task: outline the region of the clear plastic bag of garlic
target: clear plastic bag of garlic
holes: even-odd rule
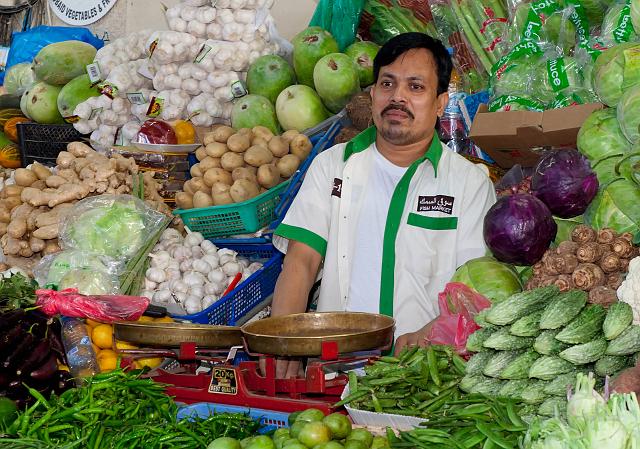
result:
[[[166,229],[162,235],[160,240],[149,255],[151,262],[145,276],[144,285],[141,295],[148,298],[155,304],[165,306],[189,314],[201,312],[217,302],[239,273],[242,275],[240,283],[264,266],[259,262],[250,262],[247,258],[239,257],[236,251],[228,249],[220,249],[197,232],[189,232],[186,237],[174,229]]]
[[[126,36],[119,38],[98,50],[96,54],[95,60],[99,65],[102,77],[107,77],[114,68],[126,62],[138,60],[145,57],[147,52],[146,45],[148,39],[153,32],[152,30],[143,30],[131,33]]]

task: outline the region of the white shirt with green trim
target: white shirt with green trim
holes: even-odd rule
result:
[[[457,268],[470,259],[486,255],[486,249],[482,234],[484,216],[496,200],[493,184],[482,169],[446,148],[435,138],[425,156],[410,166],[395,187],[388,206],[382,206],[382,213],[386,216],[382,241],[381,270],[377,272],[370,264],[359,268],[371,272],[369,281],[376,284],[379,297],[370,298],[371,304],[379,304],[379,312],[396,318],[396,336],[418,330],[438,315],[438,296]],[[339,144],[318,155],[311,165],[299,192],[274,237],[274,245],[285,254],[288,240],[296,240],[308,245],[323,255],[323,271],[317,311],[350,311],[350,291],[355,259],[361,260],[356,249],[357,242],[368,236],[359,234],[358,224],[371,186],[369,182],[374,172],[376,130],[372,126],[347,144]],[[374,306],[365,310],[376,310]]]

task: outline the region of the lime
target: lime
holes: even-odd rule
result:
[[[325,415],[320,409],[311,408],[302,412],[296,417],[295,422],[303,421],[307,422],[322,421]]]
[[[322,422],[331,430],[332,438],[336,440],[340,440],[346,438],[351,433],[352,427],[351,421],[349,419],[346,415],[339,413],[332,413],[324,418]]]
[[[298,439],[301,443],[309,448],[312,448],[317,445],[331,441],[331,431],[328,426],[327,426],[321,422],[316,421],[314,422],[306,423],[302,428],[298,436]]]
[[[347,438],[347,441],[352,440],[363,441],[368,449],[370,447],[373,441],[373,436],[370,432],[365,429],[359,428],[355,428],[357,429],[353,429]]]
[[[272,439],[265,435],[261,435],[253,438],[245,449],[277,449]]]
[[[233,438],[227,437],[221,437],[212,441],[207,447],[207,449],[242,449],[239,441]]]

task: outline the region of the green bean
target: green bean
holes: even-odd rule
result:
[[[430,375],[434,383],[438,386],[440,386],[441,382],[440,383],[438,368],[434,350],[432,345],[427,348],[427,361],[429,368]]]

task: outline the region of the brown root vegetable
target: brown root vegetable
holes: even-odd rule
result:
[[[72,142],[67,145],[67,151],[77,158],[81,158],[86,157],[91,154],[96,152],[91,147],[81,142],[77,141],[76,142]]]
[[[554,285],[558,277],[559,276],[544,276],[540,278],[539,283],[539,287],[544,287],[552,285]]]
[[[280,137],[289,145],[290,143],[300,132],[296,130],[288,130],[283,133]]]
[[[263,139],[269,143],[270,139],[274,137],[274,134],[267,128],[263,126],[256,126],[252,128],[252,130],[254,138],[259,138]]]
[[[240,179],[246,179],[251,181],[257,184],[257,180],[256,176],[257,172],[254,167],[240,167],[235,169],[234,169],[232,173],[232,177],[233,181]]]
[[[231,174],[225,170],[221,168],[211,168],[205,173],[203,178],[205,183],[209,187],[218,182],[221,182],[230,185],[234,182],[233,181]]]
[[[219,158],[223,155],[229,151],[227,145],[222,143],[216,142],[209,143],[205,147],[205,151],[208,156],[215,158]]]
[[[555,255],[550,251],[546,251],[541,260],[544,267],[543,275],[548,276],[554,276],[560,274],[556,269],[554,262],[554,258],[560,256]]]
[[[26,203],[24,203],[13,210],[11,214],[11,220],[7,228],[7,234],[11,237],[16,239],[20,239],[26,234],[27,230],[27,220],[30,215],[33,211],[33,207]]]
[[[195,150],[195,155],[198,161],[201,161],[205,159],[208,155],[206,152],[204,145]]]
[[[264,139],[263,138],[254,136],[252,140],[251,141],[251,146],[262,146],[266,148],[268,148],[269,141]]]
[[[576,269],[579,264],[578,258],[572,254],[556,255],[552,254],[548,260],[548,265],[552,265],[554,273],[563,274],[571,274]]]
[[[617,290],[625,279],[625,275],[619,272],[615,273],[612,273],[607,276],[606,286],[614,290]]]
[[[193,204],[194,208],[200,208],[209,207],[214,205],[212,197],[207,193],[199,191],[194,194],[193,199]]]
[[[557,286],[560,290],[562,292],[568,291],[575,288],[574,284],[573,283],[572,276],[568,274],[560,274],[554,282],[553,284]]]
[[[201,171],[206,172],[208,169],[213,168],[218,168],[222,166],[221,163],[221,159],[219,158],[214,158],[210,156],[208,156],[199,162],[199,164]]]
[[[274,157],[283,157],[289,153],[289,145],[287,141],[280,136],[274,136],[268,143],[268,149],[270,150]]]
[[[212,196],[215,206],[222,205],[231,204],[234,202],[229,192],[230,190],[230,185],[222,183],[217,183],[212,186]]]
[[[190,169],[190,175],[193,177],[202,177],[204,174],[200,166],[200,163],[195,163]]]
[[[612,248],[613,252],[621,258],[631,258],[634,253],[634,248],[632,242],[622,237],[617,237],[612,244]]]
[[[228,139],[227,143],[227,147],[231,152],[238,153],[242,153],[246,151],[250,148],[251,144],[251,140],[248,135],[238,133],[233,135]]]
[[[253,198],[259,194],[259,189],[258,185],[248,180],[244,179],[240,179],[235,181],[231,187],[229,193],[234,202],[239,203]]]
[[[14,197],[18,197],[22,194],[21,193],[24,188],[23,186],[19,186],[14,184],[15,185],[5,185],[2,190],[1,192],[1,196],[3,199],[6,198],[14,196]]]
[[[628,272],[629,262],[630,264],[630,259],[629,259],[623,258],[625,259],[620,259],[619,265],[620,263],[620,268],[619,268],[622,273],[624,273]]]
[[[606,308],[607,308],[612,304],[618,301],[616,291],[612,289],[607,286],[597,286],[589,291],[589,295],[588,302],[592,304],[597,304],[601,305]]]
[[[234,135],[235,133],[234,129],[228,126],[218,126],[207,135],[215,141],[221,143],[226,143],[230,137]]]
[[[259,184],[263,187],[269,189],[279,184],[280,182],[280,171],[275,165],[271,164],[266,164],[259,167],[257,173],[257,179]]]
[[[60,251],[61,249],[58,243],[57,239],[46,240],[44,249],[42,251],[43,256],[46,255],[55,253]]]
[[[34,253],[38,253],[45,249],[45,241],[37,238],[32,235],[29,239],[29,246],[32,252]]]
[[[580,245],[578,243],[571,241],[562,241],[558,246],[556,250],[557,253],[561,255],[568,254],[570,254],[575,255]]]
[[[245,152],[244,157],[244,161],[248,164],[254,167],[259,167],[265,164],[268,164],[272,162],[274,158],[272,153],[266,148],[261,146],[252,146]]]
[[[612,273],[620,270],[620,258],[614,253],[610,252],[603,255],[600,260],[599,263],[600,266],[605,273]]]
[[[576,252],[576,256],[578,261],[582,263],[593,263],[598,261],[602,255],[602,249],[601,245],[596,242],[587,242],[579,246]]]
[[[571,234],[571,239],[572,241],[582,245],[582,244],[596,241],[596,231],[592,228],[586,225],[577,225],[573,230]]]
[[[282,157],[276,164],[277,167],[280,171],[281,176],[284,178],[290,178],[298,169],[301,163],[301,162],[298,156],[291,154],[289,154]]]
[[[578,266],[572,275],[573,282],[576,288],[583,290],[588,291],[595,287],[604,285],[606,278],[604,273],[599,266],[591,263],[583,263]]]
[[[544,274],[544,264],[540,261],[538,262],[532,266],[532,273],[535,278]]]
[[[630,242],[633,242],[634,236],[632,233],[628,232],[621,233],[619,237],[627,240]]]
[[[22,168],[18,168],[15,172],[15,183],[19,186],[28,187],[38,180],[37,175],[32,171],[28,169]]]
[[[372,110],[372,100],[369,92],[360,92],[352,97],[345,107],[349,118],[350,118],[354,126],[361,131],[373,125]]]
[[[313,147],[309,139],[306,135],[302,134],[298,134],[290,143],[290,150],[291,154],[297,155],[302,162],[307,158]]]
[[[539,287],[540,285],[540,277],[538,277],[534,276],[529,279],[525,285],[525,290],[531,290]]]
[[[612,244],[615,239],[617,235],[615,231],[609,228],[604,228],[600,230],[599,230],[597,234],[597,242],[601,244]]]
[[[39,228],[32,233],[32,236],[43,240],[47,240],[59,237],[58,236],[59,227],[58,223],[53,225],[45,226],[46,227]]]
[[[220,159],[220,164],[222,168],[229,172],[233,172],[237,168],[241,168],[244,164],[244,158],[242,154],[231,152],[224,154]]]
[[[57,188],[64,184],[65,184],[69,181],[68,180],[60,176],[56,175],[51,175],[53,176],[48,177],[45,181],[46,186],[52,188]]]
[[[186,192],[177,192],[175,196],[176,206],[180,209],[191,209],[194,207],[193,202],[193,195]]]
[[[52,173],[49,168],[45,167],[45,166],[37,162],[34,162],[31,166],[31,171],[35,173],[39,180],[46,180],[48,177],[52,175]]]
[[[342,128],[334,140],[334,144],[344,143],[348,142],[358,135],[361,131],[354,127],[349,126]]]
[[[636,366],[623,370],[614,377],[611,383],[611,391],[618,393],[634,393],[640,396],[640,367]]]

